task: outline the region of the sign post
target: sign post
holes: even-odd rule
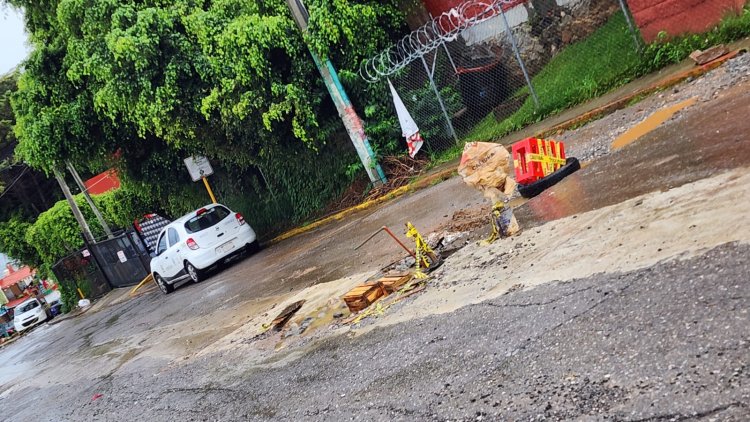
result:
[[[213,203],[217,203],[216,199],[208,181],[207,176],[213,175],[213,170],[210,163],[206,157],[202,156],[192,156],[183,160],[193,181],[196,182],[202,180]]]

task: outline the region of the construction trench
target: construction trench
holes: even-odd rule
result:
[[[199,285],[186,285],[167,296],[146,285],[136,297],[110,295],[81,316],[39,328],[0,350],[0,404],[13,420],[120,420],[134,417],[152,420],[509,420],[747,420],[750,416],[750,385],[747,363],[750,359],[750,226],[744,223],[750,212],[750,120],[750,55],[743,54],[708,73],[553,138],[564,142],[568,156],[579,157],[583,168],[530,200],[514,195],[509,201],[522,231],[486,245],[492,203],[458,177],[336,221],[271,246],[252,257],[228,266]],[[424,278],[400,278],[415,260],[385,232],[361,243],[385,225],[412,252],[415,240],[405,235],[408,220],[443,262]],[[343,297],[357,286],[376,281],[392,290],[353,314]],[[663,109],[659,121],[628,142],[622,137]]]

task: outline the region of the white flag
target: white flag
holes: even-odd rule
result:
[[[406,138],[409,156],[413,159],[423,144],[423,140],[419,132],[419,129],[400,98],[390,80],[388,80],[389,85],[402,131],[402,135]]]

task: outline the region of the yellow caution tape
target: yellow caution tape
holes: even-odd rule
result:
[[[421,270],[422,264],[425,268],[429,268],[430,262],[424,257],[429,257],[430,255],[435,256],[434,252],[416,229],[411,222],[407,222],[407,231],[406,236],[410,238],[414,238],[415,242],[416,268],[414,275],[415,278],[420,279],[425,279],[429,277],[423,272]]]

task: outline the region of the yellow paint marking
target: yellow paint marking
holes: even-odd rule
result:
[[[612,149],[619,149],[630,144],[646,134],[652,131],[679,111],[696,103],[698,99],[697,96],[655,112],[643,121],[628,130],[613,141],[612,145]]]

